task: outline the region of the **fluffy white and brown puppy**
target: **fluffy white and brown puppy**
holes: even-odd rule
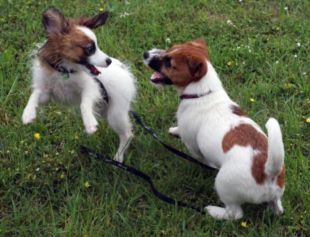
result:
[[[245,203],[257,203],[269,202],[276,213],[283,213],[281,200],[284,190],[284,149],[280,127],[276,119],[270,118],[266,124],[268,138],[257,124],[243,113],[238,104],[231,100],[227,94],[215,70],[209,60],[206,46],[204,40],[200,39],[183,44],[176,45],[167,50],[154,49],[144,53],[144,62],[155,71],[151,78],[152,82],[158,84],[171,84],[176,87],[181,99],[177,114],[177,127],[170,128],[169,132],[180,137],[195,158],[208,165],[219,169],[215,182],[215,187],[218,194],[225,207],[207,205],[206,209],[211,216],[220,219],[237,219],[243,216],[241,205]]]
[[[129,70],[128,67],[116,59],[109,57],[101,51],[97,43],[96,37],[91,29],[98,27],[104,24],[108,16],[107,11],[94,17],[86,18],[69,19],[62,15],[57,9],[52,8],[47,10],[43,14],[43,23],[46,36],[46,40],[38,50],[34,59],[32,69],[32,93],[22,115],[22,120],[24,124],[32,123],[36,117],[36,112],[39,106],[47,103],[51,100],[66,105],[80,105],[81,113],[85,129],[88,134],[94,133],[97,129],[98,123],[95,115],[105,117],[111,127],[119,136],[120,142],[118,150],[115,156],[115,160],[123,161],[123,156],[132,135],[131,126],[128,113],[136,92],[135,85],[135,79]]]

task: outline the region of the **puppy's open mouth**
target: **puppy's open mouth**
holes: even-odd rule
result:
[[[91,64],[87,64],[85,65],[87,69],[88,69],[91,74],[96,76],[100,74],[101,72],[93,65]]]
[[[169,85],[173,84],[171,80],[163,74],[159,72],[154,72],[151,76],[151,81],[155,84],[164,84]]]

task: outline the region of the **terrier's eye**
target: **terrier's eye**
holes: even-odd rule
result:
[[[172,67],[171,66],[171,58],[169,57],[164,57],[163,62],[164,66],[168,68]]]
[[[87,57],[88,56],[89,56],[95,53],[96,49],[95,43],[93,42],[89,44],[84,47],[84,51]]]

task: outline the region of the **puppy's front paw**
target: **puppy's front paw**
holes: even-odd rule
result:
[[[23,124],[28,124],[34,121],[36,117],[36,113],[35,109],[30,107],[26,107],[23,112],[22,119]]]
[[[169,131],[169,134],[175,137],[179,138],[180,137],[178,131],[178,127],[170,127],[168,133]]]

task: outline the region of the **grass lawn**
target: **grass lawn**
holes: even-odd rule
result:
[[[310,1],[293,0],[289,1],[262,1],[152,0],[107,1],[17,0],[0,0],[0,236],[200,236],[310,236],[310,123],[305,122],[310,116],[310,40]],[[99,162],[77,154],[79,144],[84,144],[110,155],[114,154],[118,144],[117,137],[103,120],[95,136],[85,135],[79,110],[51,105],[40,110],[35,123],[24,127],[21,122],[21,114],[30,94],[30,53],[36,44],[44,39],[41,18],[41,12],[51,5],[61,9],[67,16],[93,15],[103,9],[110,9],[111,15],[106,26],[96,30],[99,44],[107,54],[128,62],[137,79],[138,95],[133,107],[165,140],[185,150],[180,141],[170,138],[166,131],[174,123],[178,99],[173,88],[157,89],[149,83],[150,71],[141,63],[144,50],[154,47],[162,48],[203,36],[207,41],[211,60],[229,93],[253,119],[263,126],[270,116],[277,118],[282,126],[286,153],[287,180],[283,203],[286,213],[281,217],[275,216],[263,206],[246,205],[244,219],[237,221],[217,221],[206,215],[201,215],[191,210],[169,205],[154,197],[146,184],[139,179]],[[179,200],[194,202],[199,206],[220,203],[213,188],[215,173],[207,172],[199,167],[174,157],[135,125],[135,137],[125,157],[125,162],[151,175],[159,190]],[[40,133],[41,139],[34,139],[34,133]]]

